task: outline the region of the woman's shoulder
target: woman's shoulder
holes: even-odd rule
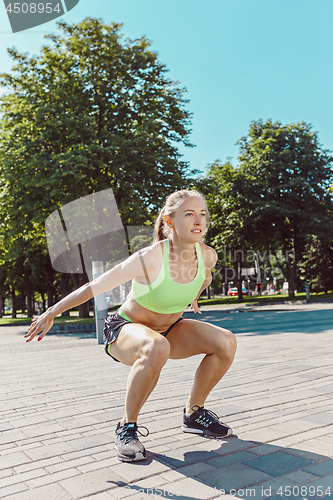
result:
[[[135,258],[137,269],[137,274],[135,280],[141,283],[146,284],[147,272],[149,277],[149,281],[152,282],[155,280],[160,270],[163,257],[163,242],[161,241],[146,247],[139,250],[133,254],[133,258]]]
[[[203,258],[205,265],[205,267],[208,267],[213,268],[215,265],[217,261],[218,257],[217,252],[211,247],[202,242],[199,242],[200,248]]]
[[[140,255],[144,258],[145,262],[154,261],[159,257],[163,255],[163,245],[165,240],[161,241],[159,241],[137,251],[135,254]]]

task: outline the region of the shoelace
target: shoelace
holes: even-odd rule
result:
[[[149,434],[149,430],[144,426],[140,426],[140,428],[146,429],[147,433],[148,434],[143,434],[138,430],[138,426],[134,427],[133,429],[129,429],[126,425],[121,428],[120,432],[117,432],[117,435],[119,435],[121,440],[126,444],[133,440],[138,440],[137,433],[146,438]]]
[[[219,417],[217,414],[210,410],[208,410],[203,407],[197,406],[199,405],[195,405],[190,408],[194,411],[198,411],[202,413],[204,419],[208,421],[213,422],[214,420],[219,421]]]

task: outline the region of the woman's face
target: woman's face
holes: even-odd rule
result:
[[[201,198],[197,196],[190,196],[183,201],[176,211],[174,217],[166,216],[167,223],[171,223],[171,227],[177,234],[181,238],[189,242],[196,242],[201,240],[206,227],[206,208],[205,204]]]

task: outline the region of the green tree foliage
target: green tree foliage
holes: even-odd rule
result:
[[[40,256],[45,254],[45,239],[40,230],[48,215],[59,207],[80,197],[112,187],[124,224],[143,224],[161,203],[166,194],[184,186],[186,176],[190,174],[187,164],[181,160],[176,144],[181,142],[188,146],[190,115],[185,108],[187,101],[179,84],[168,79],[166,67],[158,61],[157,54],[150,49],[150,42],[144,37],[137,40],[124,40],[120,32],[121,24],[105,24],[99,19],[88,18],[78,24],[57,23],[63,34],[46,35],[49,45],[43,47],[38,55],[31,57],[27,54],[20,54],[15,48],[8,50],[16,64],[11,74],[1,74],[0,85],[8,89],[1,99],[0,142],[0,182],[5,201],[1,214],[4,243],[16,260],[24,259],[33,247],[33,236],[40,238]],[[17,238],[23,239],[29,245],[16,245]],[[32,281],[35,272],[31,263],[30,275]],[[44,268],[44,274],[51,276],[50,269]]]
[[[244,262],[244,250],[247,246],[247,234],[248,226],[246,222],[245,212],[242,213],[242,219],[239,215],[244,205],[244,201],[238,188],[237,175],[237,170],[228,162],[221,164],[216,160],[208,169],[206,177],[198,182],[197,186],[205,195],[211,216],[211,220],[207,234],[207,239],[218,252],[219,255],[222,259],[220,271],[224,274],[224,279],[229,278],[235,281],[239,290],[238,297],[238,301],[242,303],[243,297],[241,291],[241,269]]]
[[[301,263],[301,277],[310,285],[312,290],[319,291],[325,291],[325,293],[333,289],[333,241],[321,240],[314,238],[305,254]]]
[[[281,251],[284,257],[279,263],[281,269],[290,286],[290,296],[294,295],[298,266],[308,244],[314,236],[323,241],[331,235],[332,219],[332,192],[331,187],[333,179],[332,158],[329,153],[320,146],[317,135],[309,124],[303,123],[283,125],[279,122],[261,121],[251,123],[248,136],[239,140],[240,151],[238,168],[233,168],[229,165],[215,165],[210,168],[207,178],[209,183],[212,176],[219,179],[218,184],[222,188],[213,189],[212,195],[215,199],[215,204],[211,203],[215,225],[215,240],[226,241],[237,241],[242,245],[248,245],[257,250],[271,247]],[[216,231],[220,225],[220,234]]]
[[[120,32],[121,25],[107,25],[96,19],[88,18],[76,25],[58,24],[66,36],[48,35],[51,45],[43,47],[39,56],[29,57],[11,48],[9,52],[17,64],[12,75],[2,75],[1,84],[11,90],[2,100],[2,146],[5,153],[2,163],[3,172],[17,195],[11,202],[15,208],[32,210],[34,215],[44,221],[48,211],[86,194],[112,187],[124,223],[138,223],[146,221],[148,207],[159,205],[166,192],[171,191],[183,185],[186,166],[179,158],[176,142],[188,144],[190,114],[183,108],[186,103],[181,89],[166,77],[167,68],[158,62],[156,53],[149,49],[150,42],[144,38],[123,41]]]
[[[305,123],[283,125],[278,122],[274,123],[270,120],[265,123],[261,121],[252,123],[248,137],[244,137],[239,141],[240,149],[240,174],[243,181],[242,193],[248,201],[252,219],[251,228],[267,242],[280,247],[285,258],[284,274],[289,284],[290,296],[294,294],[295,285],[298,270],[297,266],[301,259],[309,240],[314,235],[321,239],[326,238],[331,229],[332,197],[331,185],[333,180],[332,159],[328,151],[323,150],[319,143],[317,133],[313,132],[311,126]]]
[[[0,318],[1,318],[4,312],[4,303],[5,299],[9,292],[9,289],[7,283],[7,276],[5,258],[5,251],[3,243],[3,237],[0,232]]]

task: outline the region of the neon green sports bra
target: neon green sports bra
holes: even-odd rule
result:
[[[156,279],[151,284],[140,284],[132,279],[132,290],[131,294],[134,300],[140,305],[151,311],[163,314],[167,314],[176,313],[184,311],[189,304],[196,298],[206,277],[205,267],[199,243],[196,243],[196,251],[198,263],[197,272],[195,277],[190,283],[178,283],[173,280],[170,274],[169,263],[169,239],[163,241],[163,262],[159,273]]]

